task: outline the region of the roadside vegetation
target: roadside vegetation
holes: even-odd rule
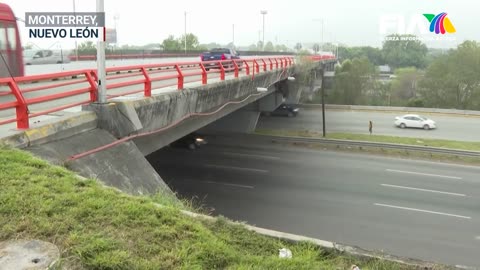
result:
[[[380,48],[366,47],[339,47],[339,64],[336,68],[333,89],[327,89],[326,104],[363,105],[380,106],[423,107],[468,110],[480,110],[480,49],[480,43],[476,41],[465,41],[453,49],[446,50],[427,48],[426,45],[411,35],[399,35],[393,34]],[[320,103],[320,96],[318,95],[302,101],[308,103]]]
[[[327,133],[326,139],[337,139],[344,140],[365,141],[372,142],[389,143],[411,145],[434,147],[462,150],[476,151],[480,151],[480,142],[470,142],[447,140],[404,137],[377,135],[346,133]],[[320,132],[304,130],[278,130],[258,129],[255,133],[266,135],[291,136],[295,136],[317,138],[322,138],[322,133]]]
[[[362,270],[375,269],[423,269],[375,259],[362,259],[317,247],[309,243],[291,243],[253,233],[239,224],[233,225],[223,218],[212,221],[190,217],[182,213],[182,207],[170,199],[163,200],[163,208],[155,204],[159,197],[138,197],[130,196],[113,189],[104,187],[94,180],[82,180],[73,173],[62,167],[54,166],[25,152],[0,146],[0,241],[15,239],[36,239],[51,242],[57,245],[61,252],[61,266],[66,269],[247,269],[347,269],[354,263],[360,266]],[[283,259],[278,257],[279,249],[286,247],[293,252],[293,259]]]
[[[448,140],[433,139],[415,138],[365,134],[343,133],[327,133],[325,139],[347,140],[399,144],[434,147],[459,150],[480,151],[480,142],[468,142]],[[357,151],[375,154],[381,154],[400,157],[410,157],[458,163],[480,164],[480,158],[449,155],[416,151],[407,151],[399,149],[390,149],[378,147],[354,147],[346,145],[341,145],[323,144],[320,142],[313,144],[302,144],[296,143],[296,145],[301,145],[318,148],[327,149],[338,150]],[[256,133],[261,135],[284,136],[315,138],[323,138],[322,133],[320,132],[304,130],[281,130],[257,129]]]

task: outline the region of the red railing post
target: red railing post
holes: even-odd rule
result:
[[[17,101],[16,112],[17,129],[28,129],[29,127],[29,116],[28,107],[26,102],[16,82],[11,79],[8,82],[8,84]]]
[[[98,81],[98,77],[97,70],[92,70],[92,74],[95,81],[96,83]]]
[[[204,63],[200,63],[200,66],[202,70],[202,84],[207,84],[207,72],[203,64]]]
[[[223,61],[219,61],[220,74],[220,78],[222,81],[225,80],[225,69],[223,65]]]
[[[150,77],[149,76],[149,75],[144,67],[141,68],[142,74],[143,74],[145,78],[144,87],[144,96],[147,97],[151,97],[151,90],[152,90],[151,86],[152,86]]]
[[[278,59],[277,58],[273,59],[275,60],[276,68],[277,70],[279,66],[278,63]]]
[[[234,67],[234,77],[237,78],[238,78],[239,74],[239,67],[237,63],[236,64],[236,60],[232,60]]]
[[[293,58],[291,57],[289,57],[289,63],[291,67],[293,63]]]
[[[94,76],[92,76],[92,74],[96,75],[95,74],[93,70],[91,70],[85,72],[85,75],[89,84],[90,84],[90,101],[93,102],[97,101],[98,96],[97,89],[97,85],[95,81]]]
[[[288,67],[288,58],[286,57],[284,57],[285,63],[285,67]]]
[[[283,59],[282,58],[278,59],[280,60],[280,68],[284,69],[283,68],[284,66],[283,62]]]
[[[259,67],[259,65],[257,61],[256,60],[255,58],[253,61],[254,68],[257,74],[260,72]]]
[[[244,64],[245,64],[246,74],[247,75],[251,74],[250,73],[250,67],[247,61],[245,60],[243,60]]]
[[[178,84],[177,89],[179,90],[183,89],[184,85],[184,77],[181,69],[177,63],[175,66],[176,71],[177,69],[178,77]]]
[[[270,65],[270,70],[273,70],[273,63],[271,59],[272,58],[268,58]]]
[[[263,63],[263,68],[266,73],[267,69],[267,66],[265,61],[263,58],[261,59]]]

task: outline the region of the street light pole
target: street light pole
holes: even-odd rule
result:
[[[261,13],[263,17],[263,34],[262,47],[262,51],[266,50],[265,49],[265,16],[267,13],[267,11],[266,10],[262,10]]]
[[[232,24],[232,41],[234,48],[235,46],[235,26],[236,25]]]
[[[105,42],[102,38],[97,41],[97,75],[98,79],[97,84],[97,89],[98,95],[97,102],[103,104],[107,102],[106,87],[106,83],[105,60]],[[104,0],[96,0],[96,5],[97,13],[104,13]],[[106,31],[106,27],[102,27],[102,31]]]
[[[322,26],[321,41],[321,45],[322,43],[321,47],[321,51],[323,51],[324,43],[323,45],[324,41],[324,21],[322,17],[321,24],[322,22]]]
[[[312,20],[316,22],[320,21],[321,23],[321,39],[319,47],[320,53],[319,51],[320,55],[322,50],[323,51],[324,31],[324,22],[323,18],[319,18],[321,19],[314,19]]]
[[[187,52],[187,40],[186,27],[186,23],[187,17],[186,19],[187,13],[185,10],[184,15],[185,19],[184,20],[184,45],[185,55]]]
[[[325,86],[324,81],[325,65],[322,65],[321,76],[321,93],[322,111],[322,121],[323,133],[323,137],[327,136],[326,135],[326,131],[325,114],[325,89],[324,91]]]
[[[78,48],[77,39],[75,39],[75,49],[76,61],[78,61]],[[71,0],[73,1],[73,12],[75,16],[76,11],[75,0]]]

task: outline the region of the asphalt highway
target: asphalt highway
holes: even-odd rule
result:
[[[321,239],[401,256],[450,264],[480,267],[480,172],[480,168],[374,156],[318,150],[275,144],[257,136],[212,136],[208,138],[209,143],[196,151],[167,147],[147,157],[165,181],[182,197],[195,198],[215,215],[222,215],[234,220],[244,221],[262,227]]]
[[[399,116],[406,113],[351,111],[326,110],[326,126],[327,132],[335,132],[358,133],[368,134],[368,124],[370,120],[373,122],[373,134],[407,137],[443,139],[465,141],[480,141],[480,117],[471,117],[454,116],[434,114],[422,114],[437,122],[438,128],[434,130],[412,129],[401,129],[394,126],[395,116]],[[293,118],[281,117],[261,117],[258,122],[257,129],[264,129],[308,130],[322,132],[322,114],[321,110],[301,109],[297,117]]]

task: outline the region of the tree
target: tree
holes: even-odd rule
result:
[[[316,43],[317,44],[314,44],[312,48],[315,54],[317,54],[320,50],[320,45]]]
[[[274,51],[274,47],[272,42],[270,41],[268,41],[265,46],[264,50],[269,52],[273,52]]]
[[[301,43],[297,43],[294,48],[298,51],[300,51],[302,48],[302,44]]]
[[[248,48],[249,51],[258,51],[258,48],[256,44],[251,44]]]
[[[199,46],[207,48],[207,50],[211,50],[210,49],[222,47],[220,44],[212,42],[213,43],[204,44],[200,44]]]
[[[429,107],[480,110],[480,75],[480,45],[477,41],[466,41],[459,45],[458,48],[436,58],[428,68],[424,77],[419,84],[420,88],[419,90],[426,106]]]
[[[388,36],[386,41],[383,44],[382,51],[386,64],[393,68],[404,67],[415,67],[420,69],[425,67],[426,63],[426,55],[428,50],[425,44],[420,41],[413,35],[403,35],[393,34]]]
[[[380,65],[384,65],[385,63],[384,59],[383,58],[382,52],[379,48],[369,47],[371,46],[355,47],[351,47],[339,46],[338,51],[338,52],[340,56],[340,61],[343,61],[347,59],[351,59],[358,58],[367,57],[371,63],[377,66]]]
[[[262,41],[258,41],[257,44],[257,48],[259,51],[263,50],[263,42]]]
[[[96,47],[93,41],[85,41],[78,45],[78,53],[83,54],[96,54]]]
[[[186,49],[189,50],[194,50],[198,47],[199,43],[198,39],[195,35],[191,33],[187,33],[186,35]],[[182,48],[184,48],[185,46],[185,35],[183,35],[177,40],[181,47]]]
[[[403,106],[407,104],[409,100],[413,99],[417,97],[417,83],[421,76],[421,72],[414,67],[410,67],[408,68],[400,68],[395,71],[395,77],[391,84],[391,97],[394,105],[399,105]]]
[[[168,35],[170,36],[166,39],[164,39],[161,45],[162,49],[168,51],[176,51],[181,49],[181,46],[179,42],[175,39],[173,35]]]
[[[373,81],[372,76],[375,72],[374,66],[370,63],[368,59],[364,57],[365,58],[355,58],[352,60],[346,60],[341,65],[336,67],[335,74],[335,79],[333,98],[334,102],[343,104],[352,105],[358,104],[361,98],[367,90],[371,90]]]
[[[141,46],[142,49],[156,49],[161,48],[161,44],[157,43],[151,43]]]
[[[285,45],[281,44],[283,45],[276,45],[275,47],[275,51],[281,52],[285,52],[289,51],[289,48]]]

